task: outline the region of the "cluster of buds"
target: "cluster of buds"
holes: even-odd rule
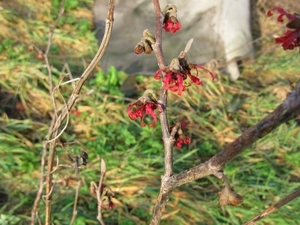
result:
[[[275,42],[278,44],[281,44],[284,50],[291,50],[295,48],[296,47],[300,46],[300,15],[298,14],[290,14],[288,13],[283,9],[279,7],[275,7],[266,13],[270,18],[273,14],[272,11],[277,11],[279,14],[277,21],[283,23],[284,21],[284,17],[286,17],[289,21],[286,25],[287,29],[285,33],[282,37],[275,38]]]
[[[141,54],[143,51],[145,54],[149,54],[153,51],[152,44],[154,44],[156,42],[155,38],[152,34],[148,29],[147,29],[143,31],[143,36],[140,42],[135,46],[134,51],[137,54]]]
[[[178,21],[177,16],[177,8],[176,6],[172,4],[168,4],[164,9],[162,13],[164,17],[163,24],[163,29],[165,29],[167,33],[168,32],[174,33],[179,30],[180,30],[182,24]],[[140,54],[143,52],[146,54],[150,54],[153,50],[152,46],[156,41],[156,40],[152,33],[147,29],[143,31],[143,35],[140,42],[139,41],[135,47],[134,46],[134,51],[136,54]]]

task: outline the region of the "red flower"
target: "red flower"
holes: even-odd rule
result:
[[[80,117],[81,116],[81,112],[77,109],[72,109],[68,112],[71,114],[77,115],[76,116],[76,117]]]
[[[177,148],[181,148],[183,144],[190,144],[191,142],[191,141],[190,137],[189,137],[183,133],[182,127],[183,128],[184,128],[188,125],[184,122],[180,122],[182,123],[176,125],[176,126],[180,126],[179,127],[174,137],[175,138],[175,142],[174,144]],[[171,130],[175,127],[174,126],[169,129]]]
[[[174,33],[179,30],[180,30],[181,26],[181,24],[176,18],[172,17],[170,18],[172,19],[170,19],[163,24],[163,28],[168,32]]]
[[[130,119],[133,120],[138,119],[136,118],[140,117],[140,123],[142,127],[146,126],[146,124],[142,122],[145,115],[150,115],[153,119],[153,123],[148,125],[151,127],[152,127],[156,125],[157,119],[158,114],[163,111],[163,110],[160,104],[156,101],[147,96],[141,96],[137,101],[132,104],[129,105],[127,109],[127,112]],[[155,112],[158,108],[159,113],[157,114]]]
[[[187,77],[179,72],[175,73],[177,72],[168,71],[163,78],[164,88],[165,90],[169,90],[173,92],[177,92],[181,97],[182,91],[186,90],[186,86],[183,83],[183,82]],[[159,75],[160,72],[165,71],[161,69],[155,72],[154,77],[157,80],[161,79],[161,77]]]
[[[175,142],[175,146],[178,148],[181,148],[183,144],[190,144],[191,141],[189,137],[184,135],[182,135],[178,137]]]
[[[288,29],[282,37],[275,38],[275,42],[282,45],[284,50],[290,49],[291,50],[295,48],[296,47],[300,46],[300,16],[296,14],[294,15],[288,13],[283,9],[279,7],[274,7],[274,8],[266,13],[269,17],[273,15],[271,11],[276,11],[280,14],[277,19],[278,22],[284,22],[283,17],[285,16],[287,17],[289,21],[286,25]]]
[[[162,13],[164,16],[163,24],[163,28],[168,32],[170,32],[174,33],[181,28],[181,24],[177,19],[177,8],[176,6],[172,4],[168,4],[164,9],[162,12]]]
[[[202,83],[202,82],[198,77],[191,74],[191,69],[193,69],[196,71],[196,75],[198,75],[198,69],[200,69],[204,70],[210,74],[213,81],[215,78],[215,77],[213,73],[205,68],[204,66],[196,64],[191,64],[190,62],[189,67],[190,68],[188,71],[187,69],[188,75],[193,83],[198,84],[196,85],[201,85]]]
[[[189,86],[193,83],[197,85],[201,85],[202,81],[197,77],[198,75],[198,69],[201,69],[206,71],[209,72],[213,80],[215,79],[214,74],[202,66],[200,65],[189,63],[184,59],[173,59],[169,67],[162,69],[157,70],[155,74],[154,73],[154,78],[157,80],[161,79],[160,75],[158,75],[162,72],[165,72],[165,76],[163,77],[163,81],[165,90],[169,90],[173,92],[177,92],[180,97],[182,93]],[[190,83],[188,84],[184,84],[184,80],[185,80],[189,77],[190,79]],[[191,74],[191,70],[195,70],[196,71],[196,75]],[[180,68],[180,70],[174,69],[175,68]]]
[[[278,6],[275,7],[267,12],[267,16],[270,17],[273,15],[272,12],[272,11],[276,11],[280,14],[277,19],[278,22],[282,22],[284,21],[283,18],[285,16],[290,20],[295,20],[296,18],[295,16],[286,12],[285,11],[285,10],[280,7],[276,7]]]

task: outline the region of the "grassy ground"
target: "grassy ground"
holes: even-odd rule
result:
[[[34,46],[44,51],[47,43],[47,34],[57,15],[59,4],[58,0],[38,2],[31,0],[15,0],[0,3],[0,83],[0,156],[0,224],[28,224],[31,210],[38,186],[42,142],[47,133],[52,113],[51,100],[48,93],[49,88],[47,72]],[[58,149],[61,163],[70,164],[67,158],[68,152],[77,152],[83,147],[89,154],[89,165],[79,173],[83,182],[80,194],[76,224],[98,224],[96,220],[96,199],[90,195],[88,189],[90,181],[99,179],[100,157],[105,158],[108,169],[105,183],[113,188],[116,194],[114,201],[116,208],[111,211],[105,211],[104,217],[107,224],[147,224],[160,186],[160,177],[163,171],[163,158],[160,126],[151,129],[147,127],[143,128],[136,122],[129,121],[125,110],[129,102],[119,91],[120,81],[114,79],[116,75],[125,76],[120,72],[111,70],[107,77],[97,70],[84,87],[79,101],[75,106],[81,115],[72,115],[70,124],[61,141],[79,141],[81,145],[73,145]],[[218,76],[216,83],[204,78],[205,84],[200,87],[192,87],[180,99],[170,94],[170,120],[184,119],[189,124],[188,130],[193,142],[188,146],[174,151],[174,171],[179,172],[208,159],[237,137],[246,129],[253,125],[279,105],[299,78],[299,62],[300,56],[297,50],[285,52],[273,43],[272,35],[278,28],[271,26],[274,21],[266,22],[266,18],[260,15],[259,20],[263,29],[255,62],[244,66],[241,78],[236,82],[230,82],[223,76]],[[300,183],[300,143],[299,120],[294,120],[281,126],[276,130],[250,147],[226,166],[225,171],[234,188],[244,199],[243,205],[235,207],[228,206],[221,208],[218,203],[217,194],[224,184],[213,177],[204,178],[178,188],[172,196],[161,224],[240,224],[297,188]],[[74,78],[81,74],[97,50],[97,41],[94,37],[91,12],[92,0],[67,0],[66,11],[55,33],[50,53],[50,59],[56,85],[62,77],[64,66],[68,65]],[[69,178],[77,180],[73,169],[64,169],[55,173],[56,183],[53,199],[53,224],[69,224],[72,213],[76,182],[66,186],[63,181]],[[300,201],[297,199],[257,224],[298,224],[300,219]],[[145,86],[158,90],[159,84],[149,77],[139,77],[139,89],[141,93]],[[57,104],[61,105],[72,90],[72,85],[65,85],[60,90],[62,97],[57,94]],[[44,214],[44,204],[41,200],[39,215],[43,220]]]

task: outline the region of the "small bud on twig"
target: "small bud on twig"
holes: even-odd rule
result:
[[[141,54],[143,51],[145,54],[149,54],[153,51],[152,47],[152,43],[153,45],[156,41],[155,38],[152,34],[147,28],[146,30],[144,30],[142,39],[141,40],[135,47],[134,50],[136,54]]]

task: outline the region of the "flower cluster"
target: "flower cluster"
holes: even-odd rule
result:
[[[284,22],[283,18],[286,17],[289,21],[286,25],[287,29],[285,33],[282,37],[275,38],[275,42],[278,44],[281,44],[284,50],[293,49],[296,47],[300,46],[300,15],[296,14],[290,14],[288,13],[283,9],[279,7],[275,7],[266,13],[269,17],[273,15],[271,11],[276,11],[280,14],[279,15],[277,19],[278,22]]]
[[[174,33],[180,29],[181,28],[181,24],[177,19],[177,10],[176,6],[172,4],[168,4],[164,9],[162,13],[164,15],[163,28],[168,32]]]
[[[157,115],[163,111],[162,107],[153,97],[154,95],[152,90],[148,90],[144,92],[146,93],[142,96],[136,101],[128,106],[127,111],[128,115],[131,120],[136,120],[134,119],[140,118],[140,123],[142,127],[146,126],[146,124],[142,122],[145,116],[146,115],[150,115],[153,119],[153,123],[148,125],[151,127],[155,126],[157,121]],[[156,113],[157,109],[160,112]]]
[[[199,69],[207,71],[211,76],[212,80],[214,80],[215,79],[214,74],[205,68],[201,65],[190,63],[183,58],[177,58],[173,59],[169,66],[163,69],[158,69],[154,75],[155,80],[160,80],[161,78],[160,74],[163,72],[165,73],[162,80],[163,81],[165,90],[169,90],[173,92],[177,92],[181,97],[182,92],[189,86],[193,83],[197,85],[201,85],[203,83],[202,82],[198,76],[199,70]],[[188,83],[184,83],[184,82],[188,77],[191,81]],[[195,73],[193,75],[192,73],[193,69]]]
[[[189,137],[183,133],[182,127],[183,128],[184,128],[188,125],[184,122],[181,122],[179,125],[179,127],[177,131],[174,136],[175,142],[174,144],[177,148],[181,148],[183,144],[187,144],[186,145],[191,143],[191,141],[190,137]],[[172,130],[174,126],[169,129]]]

